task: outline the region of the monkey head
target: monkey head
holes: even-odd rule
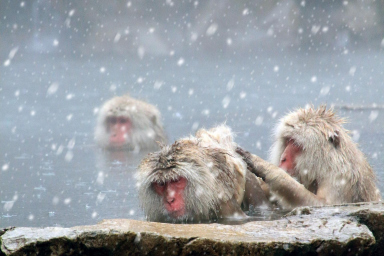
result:
[[[189,139],[184,139],[177,141],[172,145],[163,147],[159,152],[153,153],[141,162],[137,176],[140,200],[148,220],[181,222],[186,221],[200,221],[212,219],[220,217],[220,209],[223,204],[231,204],[232,197],[241,202],[243,196],[244,184],[242,184],[242,190],[238,190],[236,186],[238,183],[233,181],[238,180],[237,173],[233,171],[234,165],[228,162],[227,157],[231,157],[225,149],[221,148],[216,148],[202,147],[200,139],[193,137]],[[246,171],[246,166],[242,162],[243,167]]]
[[[306,185],[311,183],[325,173],[332,174],[343,173],[342,168],[355,162],[352,158],[346,162],[339,155],[352,156],[344,152],[346,149],[346,144],[348,144],[348,150],[352,150],[355,156],[360,158],[361,154],[346,131],[342,126],[345,120],[336,116],[332,109],[327,110],[325,105],[316,109],[312,107],[304,109],[299,109],[290,113],[281,119],[274,132],[275,141],[271,149],[271,162],[288,172],[291,176],[296,178],[302,183]]]
[[[155,141],[165,142],[165,136],[160,119],[160,112],[153,106],[145,102],[137,100],[126,95],[124,96],[113,98],[105,103],[99,111],[98,122],[95,132],[95,140],[101,147],[112,149],[124,149],[157,148],[157,142]]]

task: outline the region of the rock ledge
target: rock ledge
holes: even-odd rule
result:
[[[307,207],[297,208],[281,220],[252,222],[240,225],[204,224],[173,224],[157,223],[123,219],[105,220],[96,225],[67,228],[59,228],[55,227],[39,228],[18,227],[0,230],[0,255],[140,255],[144,254],[155,255],[253,255],[369,255],[384,255],[384,203],[378,202],[321,207]]]

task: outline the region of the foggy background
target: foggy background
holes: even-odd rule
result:
[[[237,135],[236,142],[253,153],[267,159],[271,143],[271,132],[277,120],[289,111],[308,104],[333,106],[338,114],[348,119],[347,128],[378,174],[380,190],[384,189],[383,145],[384,133],[383,100],[384,84],[384,1],[315,1],[173,1],[169,0],[151,1],[98,1],[0,0],[0,227],[15,226],[67,226],[93,224],[105,218],[122,218],[145,219],[138,202],[134,174],[139,163],[148,152],[103,152],[94,144],[93,135],[97,113],[103,102],[114,96],[128,93],[132,96],[156,105],[162,113],[165,129],[170,143],[203,127],[207,128],[226,122]]]

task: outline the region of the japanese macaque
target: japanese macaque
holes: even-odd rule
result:
[[[260,185],[260,179],[247,170],[247,165],[235,151],[236,145],[233,141],[233,135],[229,127],[222,125],[208,130],[202,129],[196,132],[196,136],[180,139],[173,144],[162,148],[159,152],[152,153],[140,163],[137,175],[140,201],[148,220],[174,222],[205,221],[216,220],[220,218],[248,218],[243,211],[269,203]]]
[[[376,186],[376,177],[364,154],[360,151],[349,135],[347,130],[342,127],[344,120],[340,118],[331,110],[327,110],[324,105],[316,109],[312,108],[302,109],[290,113],[281,119],[276,128],[274,135],[275,141],[271,149],[270,159],[272,164],[240,148],[235,151],[243,156],[250,170],[265,181],[269,188],[272,195],[283,208],[288,209],[299,206],[317,206],[333,204],[374,201],[381,200],[380,192]]]
[[[115,97],[106,102],[102,107],[99,112],[96,130],[95,131],[95,141],[102,147],[110,149],[122,149],[135,150],[139,151],[141,149],[159,149],[158,143],[166,143],[166,137],[162,125],[160,112],[156,107],[140,100],[134,99],[127,95],[119,97]]]

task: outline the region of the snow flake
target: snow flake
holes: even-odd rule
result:
[[[208,36],[211,36],[216,33],[216,32],[218,28],[218,24],[214,23],[210,25],[207,30],[206,33]]]
[[[356,71],[356,66],[352,66],[349,71],[349,75],[354,76]]]
[[[154,89],[157,90],[161,88],[161,86],[165,83],[162,81],[155,81],[154,85]]]
[[[71,17],[75,14],[75,10],[73,9],[69,11],[68,16]]]
[[[327,95],[330,91],[330,86],[327,86],[323,87],[320,91],[320,95],[323,96]]]
[[[9,168],[9,164],[4,164],[2,167],[2,171],[7,171]]]
[[[68,151],[65,156],[65,160],[68,162],[70,162],[73,158],[74,155],[72,151]]]
[[[59,198],[56,196],[54,196],[52,200],[52,204],[55,205],[57,205],[59,202]]]
[[[144,59],[143,58],[145,54],[145,48],[143,46],[139,46],[141,47],[138,47],[137,53],[140,59]]]
[[[10,59],[6,59],[8,60],[4,61],[3,66],[7,67],[8,66],[10,65],[11,61]]]
[[[233,89],[235,82],[233,78],[229,80],[227,84],[227,90],[230,91]]]
[[[369,117],[369,121],[372,122],[378,117],[379,113],[377,110],[373,110],[373,112],[372,110]]]
[[[279,66],[275,65],[277,66],[274,66],[273,70],[274,72],[278,72],[279,70]]]
[[[222,101],[223,108],[226,109],[229,105],[231,100],[229,96],[226,96]]]
[[[121,34],[119,33],[117,33],[114,38],[114,43],[116,43],[120,40],[121,36]]]
[[[177,63],[178,66],[182,66],[184,64],[185,60],[182,58],[180,58]]]
[[[263,122],[263,116],[258,116],[255,121],[255,125],[260,126]]]
[[[49,87],[47,91],[47,94],[50,95],[55,94],[57,91],[59,87],[59,84],[57,82],[53,82]]]

